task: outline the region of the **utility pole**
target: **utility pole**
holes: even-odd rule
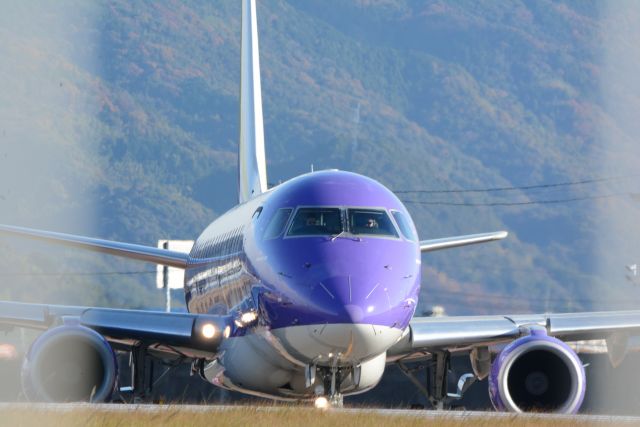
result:
[[[163,267],[163,286],[165,290],[165,296],[166,300],[165,311],[167,312],[171,312],[171,290],[169,284],[169,267],[165,265]],[[169,243],[170,242],[166,241],[162,244],[164,249],[169,249]]]
[[[156,288],[164,290],[165,296],[165,311],[170,313],[172,309],[171,298],[171,289],[182,289],[184,285],[184,270],[173,267],[158,265],[156,267]],[[156,248],[189,254],[195,241],[189,240],[177,240],[159,239]]]

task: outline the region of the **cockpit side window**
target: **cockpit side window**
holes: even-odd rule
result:
[[[270,221],[266,229],[263,237],[265,240],[269,239],[273,239],[278,237],[282,234],[292,212],[292,208],[284,208],[278,210],[273,216]]]
[[[405,215],[398,211],[392,211],[392,215],[393,215],[401,231],[405,238],[414,242],[418,240],[417,236],[414,231],[414,229],[411,225],[408,219]]]
[[[341,210],[337,208],[299,208],[293,220],[287,235],[290,236],[326,235],[333,235],[341,233],[343,230]]]
[[[355,235],[373,235],[399,237],[395,227],[393,224],[386,211],[374,209],[360,209],[352,208],[347,210],[347,213],[349,225],[349,231]]]

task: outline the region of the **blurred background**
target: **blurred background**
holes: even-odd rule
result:
[[[640,119],[640,4],[632,1],[550,1],[497,3],[492,1],[332,0],[258,1],[268,178],[273,185],[314,168],[339,168],[368,175],[394,190],[412,213],[422,239],[505,229],[511,233],[505,242],[424,255],[420,315],[440,304],[449,315],[521,312],[637,309],[640,305],[640,186],[638,180]],[[207,224],[235,204],[237,167],[240,7],[239,1],[97,2],[55,1],[2,2],[0,22],[0,222],[151,245],[162,239],[194,239]],[[156,266],[1,237],[0,242],[0,300],[137,308],[162,308],[165,294],[156,289]],[[22,353],[33,336],[14,332],[0,339]],[[183,307],[180,290],[173,292],[175,310]]]

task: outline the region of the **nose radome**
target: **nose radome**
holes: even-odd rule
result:
[[[341,313],[345,321],[351,323],[372,323],[374,318],[400,304],[401,300],[396,301],[396,294],[387,290],[393,286],[377,281],[375,277],[346,275],[327,278],[321,282],[327,294],[325,299],[329,304],[333,305],[334,311]]]
[[[357,295],[358,287],[358,281],[350,275],[336,275],[331,277],[325,278],[323,282],[329,291],[334,295],[336,302],[345,307],[351,305],[356,305],[359,296]]]
[[[368,360],[387,351],[392,345],[396,343],[402,334],[401,330],[384,326],[357,324],[324,324],[293,327],[273,331],[290,354],[306,363],[326,363],[335,358],[340,364],[347,364],[357,361]]]
[[[365,312],[362,307],[352,304],[347,304],[344,308],[347,313],[348,317],[351,319],[351,323],[359,323],[363,322],[364,318]]]
[[[397,315],[387,311],[393,302],[384,291],[382,286],[376,287],[376,282],[365,275],[347,275],[324,276],[314,288],[312,296],[313,302],[327,312],[332,312],[336,314],[335,322],[295,326],[273,330],[289,353],[307,363],[329,364],[334,358],[341,364],[348,364],[373,358],[387,351],[399,338],[403,330],[392,326]]]

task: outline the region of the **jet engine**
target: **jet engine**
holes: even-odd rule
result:
[[[575,352],[563,342],[547,335],[545,330],[533,330],[530,335],[518,339],[506,346],[500,353],[493,363],[489,380],[489,394],[494,407],[498,410],[511,412],[538,411],[572,414],[577,412],[582,404],[586,387],[586,379],[583,365]]]
[[[24,361],[22,369],[22,378],[23,388],[28,399],[32,401],[59,402],[85,401],[103,402],[109,399],[116,385],[117,375],[117,364],[114,351],[104,337],[89,328],[77,325],[63,325],[46,331],[34,341]]]

